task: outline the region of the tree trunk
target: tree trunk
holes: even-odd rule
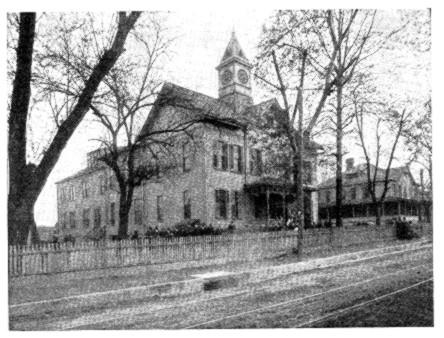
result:
[[[29,234],[31,234],[31,239],[32,243],[37,243],[39,239],[34,218],[34,206],[36,198],[25,196],[19,199],[8,198],[8,241],[9,245],[23,245],[27,243]]]
[[[342,200],[343,196],[342,167],[342,140],[343,136],[342,115],[342,86],[338,84],[337,93],[337,107],[336,136],[336,157],[337,161],[336,166],[336,226],[341,228],[342,224]]]
[[[36,13],[20,13],[19,36],[16,52],[17,56],[17,62],[11,99],[11,107],[8,120],[8,162],[9,166],[8,217],[8,240],[10,245],[21,245],[26,244],[29,229],[33,229],[36,234],[33,213],[34,203],[38,196],[30,195],[34,167],[26,164],[26,155],[27,125],[28,109],[31,93],[31,79],[32,59],[35,31]]]
[[[129,213],[129,209],[127,208],[126,201],[125,197],[120,196],[119,215],[119,222],[118,235],[119,239],[124,239],[128,237],[128,233]]]
[[[124,239],[128,237],[129,214],[131,209],[134,189],[131,185],[127,188],[126,183],[124,186],[120,186],[119,213],[119,222],[118,235],[119,239]]]
[[[375,214],[376,226],[380,226],[381,224],[381,216],[382,202],[376,202],[375,205]]]
[[[429,169],[428,169],[430,185],[430,193],[432,194],[431,203],[429,207],[428,216],[429,214],[428,220],[432,225],[433,223],[433,181],[432,162],[432,157],[430,154],[429,161]]]

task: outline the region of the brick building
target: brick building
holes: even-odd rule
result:
[[[252,117],[263,114],[276,116],[282,111],[276,99],[267,100],[258,104],[253,104],[251,81],[251,65],[233,34],[220,63],[216,68],[219,75],[219,97],[215,98],[169,83],[164,85],[140,133],[159,128],[172,119],[182,119],[197,111],[203,111],[209,116],[216,117],[193,127],[193,143],[186,142],[184,137],[177,137],[177,167],[155,179],[148,180],[136,189],[129,219],[129,234],[136,230],[141,234],[149,227],[169,227],[182,220],[192,218],[215,226],[226,227],[231,221],[238,227],[253,227],[287,215],[288,205],[294,202],[295,196],[290,193],[291,179],[284,180],[276,175],[269,175],[264,168],[263,162],[267,155],[263,150],[252,142],[253,126]],[[117,234],[118,216],[118,196],[117,185],[110,169],[94,161],[100,154],[100,149],[88,154],[88,167],[57,183],[59,233],[81,236],[92,228],[105,227],[107,236]],[[306,216],[307,222],[317,222],[317,191],[313,188],[316,184],[316,154],[318,147],[314,142],[307,142],[305,163],[310,170],[305,186]],[[194,109],[180,108],[166,104],[164,98],[170,96],[182,99]],[[140,152],[140,161],[148,160],[148,153]]]
[[[422,202],[426,206],[423,211],[428,219],[430,201],[421,201],[421,194],[419,185],[415,181],[408,166],[401,166],[403,167],[391,168],[389,178],[389,183],[385,201],[382,208],[382,217],[391,218],[399,216],[411,219],[417,219],[419,214]],[[354,165],[354,160],[351,158],[346,160],[346,169],[343,174],[343,205],[342,214],[345,221],[368,220],[375,217],[375,208],[372,202],[370,194],[367,187],[367,179],[366,164]],[[336,179],[333,177],[319,184],[319,216],[321,220],[335,220],[336,188]],[[376,191],[376,197],[381,196],[384,186],[385,170],[377,168]],[[372,166],[371,170],[372,176],[377,167]]]

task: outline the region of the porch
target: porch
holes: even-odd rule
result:
[[[394,199],[383,202],[381,210],[381,217],[418,217],[421,209],[421,202],[416,200],[406,199],[401,199],[393,200]],[[371,202],[365,202],[361,203],[354,203],[344,204],[342,210],[342,218],[367,218],[376,216],[376,206]],[[330,220],[336,218],[336,208],[334,204],[326,206],[319,207],[319,218],[322,220]],[[424,217],[428,218],[427,212]]]
[[[286,224],[291,210],[296,202],[296,194],[291,191],[291,183],[271,178],[262,178],[259,180],[245,185],[244,189],[247,201],[250,206],[250,214],[253,222],[268,225],[278,220],[282,221]],[[304,188],[304,209],[305,227],[310,226],[313,222],[317,222],[317,218],[318,210],[314,210],[317,203],[314,202],[316,188],[306,185]]]

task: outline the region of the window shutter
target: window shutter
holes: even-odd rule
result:
[[[243,157],[242,148],[239,146],[237,146],[238,156],[238,169],[237,167],[239,173],[243,172]]]
[[[222,153],[222,159],[221,163],[222,167],[222,170],[227,170],[228,168],[228,145],[225,143],[221,143]]]
[[[229,168],[230,170],[234,170],[235,165],[234,162],[234,147],[233,145],[229,145],[228,149],[229,163]]]

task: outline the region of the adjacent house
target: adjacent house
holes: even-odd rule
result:
[[[382,209],[382,216],[386,218],[391,218],[399,216],[417,220],[421,207],[422,202],[420,187],[415,181],[408,166],[390,168],[388,189]],[[350,220],[356,221],[361,220],[368,220],[375,217],[375,207],[371,199],[370,193],[367,186],[367,164],[354,165],[354,159],[351,158],[346,160],[346,169],[342,176],[343,182],[343,203],[342,214],[345,221]],[[335,219],[336,187],[336,178],[332,177],[319,184],[319,216],[322,221]],[[382,194],[385,178],[385,170],[372,165],[371,169],[372,175],[377,169],[376,194],[378,197]],[[429,217],[428,210],[428,206],[424,212],[426,217]]]
[[[148,227],[170,227],[185,219],[198,219],[213,226],[226,227],[231,223],[238,227],[253,227],[266,224],[272,219],[286,218],[288,211],[288,206],[296,200],[291,190],[292,178],[268,172],[264,166],[267,154],[258,143],[252,141],[258,134],[251,117],[259,115],[279,116],[283,112],[275,98],[254,105],[252,94],[251,64],[245,55],[234,33],[217,68],[219,78],[219,97],[215,98],[169,83],[165,83],[140,133],[159,128],[171,119],[182,119],[198,111],[205,112],[209,118],[203,123],[193,126],[193,141],[189,142],[186,137],[177,136],[176,149],[178,162],[174,170],[161,174],[157,178],[145,181],[136,189],[129,220],[129,233],[136,231],[142,235]],[[93,228],[105,227],[107,236],[117,235],[118,217],[118,191],[116,182],[110,169],[95,161],[101,153],[99,149],[88,154],[88,167],[57,183],[59,233],[80,237]],[[305,194],[305,208],[306,222],[317,222],[316,157],[319,146],[313,142],[307,142],[304,163],[309,172],[306,177]],[[191,108],[171,106],[165,98],[172,97],[182,99]],[[139,155],[141,161],[149,161],[149,153],[142,150]]]

